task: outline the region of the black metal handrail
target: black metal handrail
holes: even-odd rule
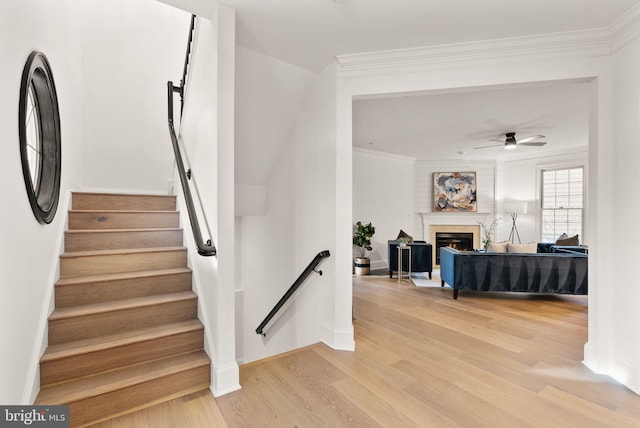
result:
[[[301,274],[260,324],[256,329],[256,333],[265,336],[265,330],[272,320],[273,321],[275,316],[292,296],[300,286],[312,272],[315,272],[322,276],[322,271],[317,271],[315,269],[324,258],[328,258],[330,254],[328,250],[319,252]]]
[[[191,19],[185,60],[182,78],[180,82],[180,86],[174,86],[172,81],[167,82],[168,98],[168,125],[176,163],[178,170],[193,235],[197,248],[198,253],[203,256],[213,256],[218,252],[210,239],[204,242],[188,181],[192,178],[191,170],[185,170],[184,164],[175,130],[173,109],[174,105],[173,93],[176,92],[180,94],[181,98],[181,115],[184,104],[184,95],[192,44],[195,25],[196,15],[192,15]]]
[[[194,30],[195,30],[196,15],[192,15],[191,18],[186,51],[184,64],[182,77],[180,83],[179,91],[181,99],[181,109],[180,111],[182,115],[184,104],[184,97],[189,64],[190,60],[191,50],[193,39]]]
[[[173,85],[173,82],[169,81],[167,84],[168,92],[168,125],[176,162],[185,200],[192,230],[198,253],[203,256],[212,256],[216,255],[216,249],[209,238],[204,244],[193,200],[188,181],[191,177],[191,171],[186,171],[184,165],[183,160],[175,131],[173,117],[173,92],[180,92],[180,88]]]

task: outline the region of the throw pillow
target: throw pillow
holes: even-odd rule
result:
[[[413,237],[402,230],[400,230],[398,237],[395,239],[398,240],[401,238],[408,238],[410,243],[414,242],[413,241]]]
[[[563,246],[578,246],[579,244],[579,237],[577,234],[574,236],[556,240],[556,245]]]
[[[486,249],[486,253],[507,253],[507,249],[508,247],[509,241],[504,241],[502,242],[492,242],[487,244]]]
[[[519,244],[509,243],[508,245],[507,252],[510,253],[537,253],[537,242],[532,242],[530,243],[523,244]]]

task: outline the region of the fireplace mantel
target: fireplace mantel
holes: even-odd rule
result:
[[[424,238],[426,241],[435,245],[435,232],[457,232],[461,233],[468,232],[473,233],[473,244],[475,249],[480,248],[481,239],[479,222],[486,222],[493,217],[493,213],[448,213],[420,212],[422,218]],[[436,264],[436,250],[433,253],[433,261],[434,267],[438,267]]]
[[[428,242],[433,243],[433,238],[435,235],[431,229],[431,225],[445,226],[447,225],[474,226],[479,234],[479,221],[488,222],[495,215],[489,212],[479,213],[481,212],[470,213],[446,213],[424,212],[419,212],[422,218],[424,239]],[[479,241],[475,244],[479,246]]]

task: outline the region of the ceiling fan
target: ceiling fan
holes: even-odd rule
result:
[[[520,139],[515,139],[516,132],[507,132],[504,139],[494,138],[489,140],[499,142],[502,144],[497,144],[486,146],[475,147],[474,149],[481,149],[493,147],[504,146],[504,150],[505,149],[509,150],[514,149],[518,146],[543,146],[548,143],[539,140],[545,139],[545,136],[539,134]]]

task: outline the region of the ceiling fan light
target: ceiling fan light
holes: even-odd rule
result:
[[[504,149],[509,150],[511,150],[516,148],[516,143],[514,142],[509,142],[508,140],[505,144],[505,145]]]

